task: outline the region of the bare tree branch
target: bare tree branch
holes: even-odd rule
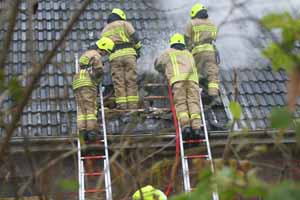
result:
[[[4,153],[7,148],[9,141],[13,134],[17,126],[16,126],[22,114],[22,112],[24,108],[27,104],[34,89],[36,84],[40,78],[42,72],[48,63],[49,63],[56,53],[57,50],[63,42],[79,18],[86,8],[92,1],[93,0],[85,0],[80,8],[71,18],[68,24],[66,29],[63,32],[59,40],[55,43],[53,48],[50,52],[45,55],[45,59],[35,68],[33,72],[33,76],[30,82],[28,87],[24,89],[23,96],[16,108],[16,111],[13,113],[12,120],[9,126],[6,131],[6,134],[0,147],[0,159],[1,159]]]

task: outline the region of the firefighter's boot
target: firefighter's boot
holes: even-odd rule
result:
[[[187,140],[191,139],[192,135],[192,131],[191,127],[187,126],[186,126],[182,128],[182,136],[183,140]]]
[[[204,129],[193,129],[192,132],[192,138],[195,139],[205,139],[205,134],[203,130]]]
[[[86,142],[93,142],[100,138],[99,136],[101,136],[95,131],[88,131],[86,135],[87,135],[86,140]]]

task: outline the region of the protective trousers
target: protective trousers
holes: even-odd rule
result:
[[[123,56],[113,59],[111,62],[111,69],[113,82],[114,86],[116,101],[118,108],[125,109],[129,108],[130,109],[134,109],[138,107],[138,103],[139,99],[138,94],[137,77],[136,64],[136,60],[135,56]]]
[[[77,124],[79,131],[84,131],[82,130],[91,131],[98,131],[99,129],[97,121],[96,112],[97,114],[96,101],[96,96],[97,94],[95,89],[94,88],[86,87],[82,87],[75,90],[75,99],[77,103],[78,107],[77,112]]]
[[[215,53],[214,51],[207,51],[203,52],[194,54],[194,57],[196,64],[197,69],[200,76],[200,78],[207,78],[208,82],[208,94],[211,96],[216,96],[218,95],[219,87],[219,68],[216,62],[216,58]]]
[[[200,129],[201,125],[201,121],[199,95],[199,88],[198,84],[192,81],[179,81],[173,84],[174,102],[176,110],[178,120],[179,120],[181,127],[192,127],[192,129]]]

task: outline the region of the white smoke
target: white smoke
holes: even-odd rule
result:
[[[295,12],[299,12],[300,1],[296,0],[263,0],[248,0],[250,1],[240,0],[236,1],[232,0],[205,0],[201,1],[193,0],[154,0],[150,1],[146,1],[150,5],[159,10],[166,15],[166,28],[162,28],[159,32],[157,40],[148,44],[144,47],[148,49],[147,54],[142,57],[149,63],[142,67],[144,70],[151,71],[153,67],[154,58],[158,56],[168,45],[168,40],[169,36],[176,32],[184,33],[184,29],[185,25],[189,19],[189,10],[195,3],[200,2],[208,8],[209,16],[219,27],[217,46],[220,52],[222,62],[221,63],[221,67],[250,67],[266,65],[266,61],[262,57],[260,51],[264,45],[265,39],[259,28],[252,18],[258,19],[267,14],[273,12],[282,12],[286,11],[294,13]],[[232,10],[232,2],[238,3],[245,2],[244,6],[238,7]],[[227,22],[224,24],[225,18]]]

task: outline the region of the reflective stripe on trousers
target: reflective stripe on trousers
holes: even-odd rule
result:
[[[137,96],[128,96],[126,97],[121,97],[115,98],[115,102],[117,103],[121,103],[134,102],[138,102],[139,101],[139,97]]]
[[[208,86],[208,88],[212,88],[219,89],[219,84],[217,83],[209,83]]]
[[[97,120],[96,114],[85,114],[87,115],[81,114],[83,115],[79,115],[77,118],[78,121],[93,120]]]

